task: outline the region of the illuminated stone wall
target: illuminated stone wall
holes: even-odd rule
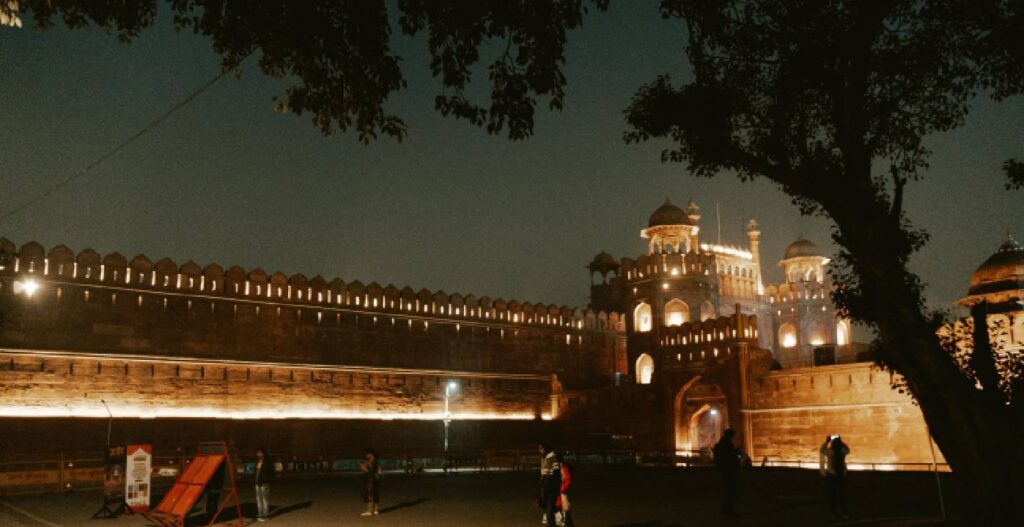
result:
[[[145,355],[262,362],[558,375],[562,385],[609,384],[624,348],[623,323],[618,314],[456,294],[334,280],[276,273],[270,276],[258,269],[246,273],[236,266],[224,271],[214,263],[202,268],[191,262],[178,266],[166,258],[153,264],[143,255],[129,261],[115,252],[102,258],[91,249],[75,254],[62,245],[47,252],[33,241],[15,251],[12,243],[0,239],[0,314],[0,348]],[[32,282],[32,291],[18,289]]]
[[[225,418],[229,419],[304,418],[441,419],[446,383],[458,382],[458,389],[451,395],[450,410],[455,419],[532,419],[550,416],[551,379],[542,375],[493,374],[451,371],[405,370],[393,368],[270,366],[264,363],[205,362],[189,359],[113,358],[90,354],[48,354],[0,351],[0,395],[6,415],[30,417],[107,417],[104,400],[116,417]]]
[[[751,454],[756,464],[766,456],[771,460],[798,460],[817,463],[817,451],[827,435],[839,433],[851,448],[850,463],[932,463],[932,457],[927,429],[920,411],[908,396],[892,388],[892,378],[890,373],[879,370],[870,363],[861,363],[774,371],[752,376],[750,380],[748,410],[752,440]],[[935,452],[939,462],[944,462],[937,448]]]

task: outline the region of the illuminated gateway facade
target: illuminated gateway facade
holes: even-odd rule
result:
[[[754,219],[747,226],[748,245],[744,247],[701,242],[698,206],[691,202],[685,211],[667,201],[650,216],[648,226],[639,234],[648,241],[648,254],[618,261],[606,252],[599,253],[590,264],[592,308],[625,313],[630,359],[636,361],[635,373],[638,383],[650,382],[658,351],[667,347],[680,348],[708,341],[715,331],[691,333],[694,328],[707,321],[739,314],[756,317],[757,322],[744,337],[752,337],[761,346],[771,351],[774,359],[783,367],[832,364],[853,358],[849,322],[839,319],[829,297],[831,285],[824,268],[830,262],[814,243],[802,238],[789,245],[779,264],[786,280],[779,284],[763,284],[760,248],[760,228]]]
[[[684,210],[665,201],[641,232],[648,254],[617,260],[603,252],[591,261],[591,306],[578,308],[283,273],[124,256],[0,240],[0,426],[0,453],[54,453],[102,445],[108,415],[116,417],[116,441],[147,442],[168,450],[200,440],[227,439],[243,451],[260,445],[304,455],[343,451],[357,453],[369,443],[390,454],[437,456],[445,417],[452,419],[452,449],[470,455],[501,448],[532,448],[540,437],[575,450],[622,448],[689,455],[708,449],[727,426],[737,430],[748,455],[771,463],[814,462],[822,436],[841,432],[861,462],[893,467],[932,461],[930,441],[920,413],[908,396],[891,389],[894,376],[873,366],[850,341],[849,322],[839,319],[829,299],[828,260],[811,242],[801,239],[790,245],[781,260],[784,283],[764,284],[757,223],[749,222],[746,247],[713,245],[701,239],[699,209],[692,203]],[[1024,340],[1019,305],[1023,251],[1010,242],[976,274],[968,302],[998,301],[1007,339]],[[52,434],[55,425],[76,432]]]

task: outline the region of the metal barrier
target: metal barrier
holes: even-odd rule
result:
[[[846,467],[852,471],[901,471],[932,472],[952,472],[947,463],[931,463],[873,462],[849,462]],[[766,457],[756,465],[760,467],[773,467],[792,468],[812,470],[819,470],[819,463],[818,459],[788,460],[773,459]]]
[[[76,457],[62,455],[57,459],[41,460],[35,459],[0,461],[0,495],[100,489],[103,485],[104,473],[104,460],[99,457]],[[154,458],[152,480],[154,486],[171,485],[189,459],[179,457]]]
[[[98,455],[72,456],[64,454],[55,459],[26,458],[0,461],[0,495],[102,489],[104,471],[103,460]],[[447,458],[416,455],[382,456],[380,462],[383,470],[411,474],[434,471],[536,471],[539,467],[540,457],[536,450],[495,450],[453,455]],[[672,467],[705,467],[714,464],[708,451],[644,452],[629,450],[603,450],[599,451],[564,451],[567,460],[580,468],[643,466]],[[274,455],[280,476],[295,477],[350,473],[358,472],[362,459],[339,453],[315,456]],[[192,458],[188,455],[179,454],[171,456],[156,456],[153,460],[152,484],[154,488],[169,487]],[[851,471],[925,471],[950,472],[949,464],[873,462],[852,461],[847,465]],[[818,470],[818,459],[785,460],[765,457],[750,464],[754,468],[789,468]],[[236,457],[234,461],[238,477],[245,482],[254,476],[256,463]]]

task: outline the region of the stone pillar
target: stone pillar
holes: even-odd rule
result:
[[[739,344],[737,358],[737,362],[739,378],[740,408],[739,408],[742,425],[743,449],[753,462],[754,457],[752,435],[752,428],[751,417],[747,410],[749,407],[749,373],[750,351],[747,343],[744,342]]]
[[[756,294],[759,295],[763,293],[763,286],[762,275],[759,252],[759,239],[761,232],[756,220],[751,219],[748,224],[747,231],[749,242],[750,251],[752,255],[753,264],[756,270]]]

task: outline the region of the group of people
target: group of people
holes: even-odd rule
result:
[[[574,523],[572,518],[569,494],[572,484],[572,469],[561,454],[556,452],[546,443],[541,443],[538,448],[539,452],[542,456],[540,466],[540,486],[538,500],[539,507],[543,510],[542,523],[549,527],[555,527],[559,525],[566,527],[573,527]]]
[[[851,451],[839,435],[829,435],[819,449],[819,472],[824,479],[832,517],[848,518],[846,495],[846,480],[848,471],[846,459]],[[729,516],[736,516],[735,507],[738,495],[738,481],[739,471],[744,461],[749,459],[735,444],[735,430],[727,429],[712,450],[714,464],[721,474],[723,485],[722,514]]]
[[[364,458],[359,466],[362,476],[362,498],[367,504],[367,509],[360,516],[374,516],[379,514],[380,488],[380,481],[382,477],[382,470],[375,450],[367,448],[364,452]],[[270,486],[276,475],[274,464],[270,459],[266,449],[261,447],[256,450],[255,478],[255,493],[257,505],[257,521],[264,522],[268,520],[270,515]]]
[[[572,486],[573,470],[561,454],[555,451],[546,443],[541,443],[538,448],[541,457],[538,505],[543,510],[542,523],[548,527],[574,527],[571,510],[570,491]],[[829,435],[819,449],[819,467],[821,475],[825,480],[832,516],[847,518],[846,486],[847,468],[846,459],[850,451],[839,435]],[[735,444],[735,430],[727,429],[712,449],[713,461],[721,475],[723,483],[722,514],[735,517],[735,507],[738,495],[738,475],[746,456]],[[380,488],[382,470],[376,451],[366,448],[363,461],[359,465],[362,476],[362,497],[368,507],[360,516],[374,516],[379,514]],[[269,518],[270,506],[269,496],[271,483],[275,475],[274,466],[265,448],[259,448],[256,452],[257,460],[255,468],[255,489],[257,505],[257,520],[263,522]]]

